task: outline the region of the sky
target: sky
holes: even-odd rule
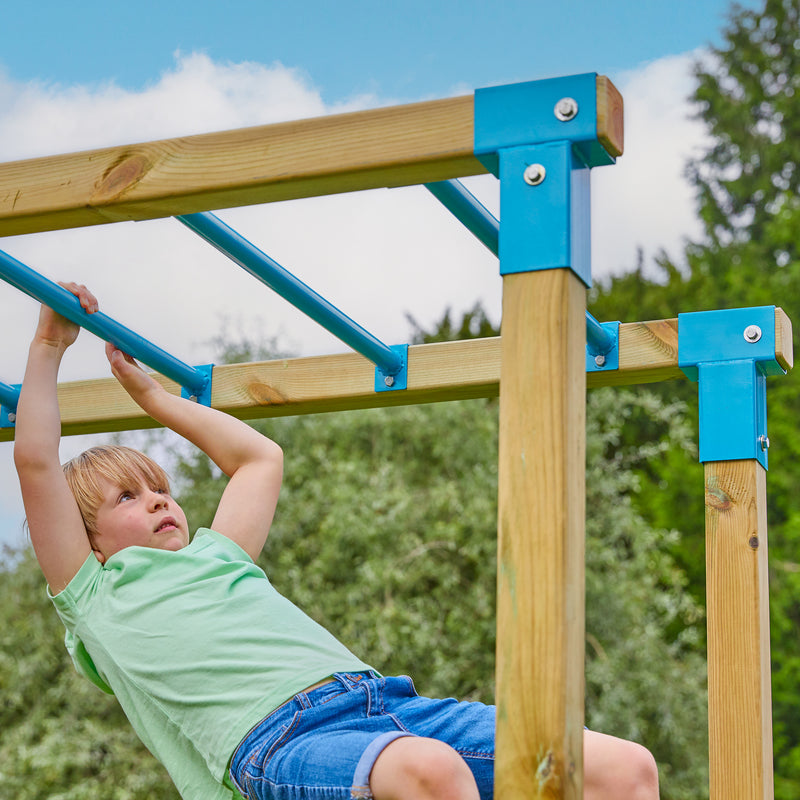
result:
[[[0,153],[6,161],[472,93],[476,88],[588,72],[608,75],[625,97],[625,152],[616,165],[595,169],[592,178],[592,255],[595,280],[633,268],[640,248],[648,265],[661,250],[680,263],[683,243],[700,235],[692,191],[683,174],[687,160],[700,154],[708,141],[689,104],[693,64],[723,42],[721,33],[731,7],[721,0],[620,0],[612,6],[592,0],[494,0],[407,0],[403,2],[247,0],[165,0],[140,2],[35,0],[3,4],[0,34]],[[418,186],[219,211],[218,215],[386,344],[403,343],[410,338],[409,314],[422,326],[432,326],[449,307],[455,316],[479,303],[499,323],[501,286],[496,260]],[[190,365],[214,361],[213,340],[219,335],[277,338],[283,348],[301,356],[340,352],[347,348],[171,219],[5,238],[0,248],[53,280],[79,280],[94,289],[105,312]],[[37,303],[0,282],[0,381],[20,383],[37,313]],[[13,470],[11,443],[0,443],[0,542],[21,542],[23,513]],[[65,358],[61,376],[70,380],[108,375],[100,341],[85,332]],[[499,214],[496,180],[488,175],[465,181],[494,214]],[[62,459],[71,457],[97,439],[71,437],[62,444]]]

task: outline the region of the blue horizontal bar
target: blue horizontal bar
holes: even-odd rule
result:
[[[604,355],[610,352],[616,345],[614,338],[587,310],[586,318],[587,349],[591,355]]]
[[[106,341],[110,341],[117,347],[198,395],[202,395],[209,382],[208,374],[186,364],[101,312],[90,314],[83,309],[77,297],[56,283],[44,277],[6,253],[0,250],[0,278]]]
[[[425,187],[471,232],[494,254],[498,256],[499,246],[499,222],[464,186],[460,181],[453,180],[431,183],[426,183]]]
[[[20,390],[15,387],[0,381],[0,405],[4,406],[12,411],[15,411],[19,400]]]
[[[496,256],[499,251],[499,222],[457,179],[425,184],[426,188]],[[590,314],[586,311],[587,346],[591,355],[605,355],[615,347],[616,343],[612,335]]]
[[[249,273],[274,290],[285,299],[353,349],[372,361],[385,375],[394,376],[401,372],[404,366],[402,356],[362,328],[351,319],[214,215],[208,211],[175,217],[181,222],[203,238]]]

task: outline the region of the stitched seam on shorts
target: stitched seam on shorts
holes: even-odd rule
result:
[[[270,761],[276,750],[282,746],[287,738],[289,738],[299,723],[303,711],[297,711],[294,715],[291,721],[285,730],[272,742],[263,758],[259,758],[261,751],[257,754],[254,754],[247,763],[252,764],[257,760],[261,762],[263,768]]]

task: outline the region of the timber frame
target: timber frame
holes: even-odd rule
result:
[[[587,243],[588,167],[610,164],[623,152],[622,98],[608,79],[592,75],[483,90],[471,96],[0,164],[0,236],[170,216],[333,193],[442,181],[491,171],[500,177],[504,224],[500,226],[500,259],[503,288],[503,337],[409,347],[408,386],[404,391],[375,392],[373,365],[357,354],[214,366],[211,405],[244,419],[369,407],[500,396],[496,797],[501,798],[581,798],[584,640],[584,388],[683,378],[680,318],[620,324],[616,345],[620,365],[607,371],[586,369],[585,303],[588,274],[576,268]],[[772,798],[765,469],[755,456],[706,462],[709,636],[711,798]],[[151,423],[112,378],[60,384],[59,397],[64,435],[151,427]],[[544,215],[547,228],[557,227],[568,244],[548,263],[519,219]],[[781,309],[774,309],[774,361],[782,371],[792,367],[791,323]],[[506,121],[495,119],[506,105],[515,131],[509,140]],[[13,427],[2,427],[0,441],[13,439]],[[174,393],[181,388],[167,378],[158,378]],[[557,192],[537,194],[537,183]],[[549,216],[563,199],[560,218]]]

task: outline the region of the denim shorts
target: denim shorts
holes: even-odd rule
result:
[[[301,692],[269,715],[251,731],[238,747],[231,761],[230,776],[242,795],[249,800],[350,800],[370,798],[369,775],[378,756],[389,743],[402,736],[419,736],[437,739],[449,744],[465,759],[476,780],[482,800],[493,797],[495,707],[482,704],[419,697],[409,677],[383,678],[372,672],[335,674],[332,681],[307,692]]]

